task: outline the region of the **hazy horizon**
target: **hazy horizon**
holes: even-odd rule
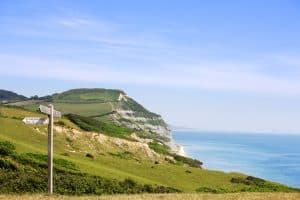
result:
[[[25,1],[0,1],[0,88],[13,91],[28,96],[37,95],[41,96],[76,88],[101,88],[122,89],[148,109],[161,115],[171,125],[211,131],[260,133],[293,133],[300,134],[300,39],[300,4],[297,0],[283,1],[278,0],[244,2],[238,1],[152,1],[148,2],[134,1],[90,1],[89,5],[81,1],[57,1],[45,2],[33,0]]]

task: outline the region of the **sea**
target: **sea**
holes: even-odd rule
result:
[[[219,170],[227,172],[239,172],[288,185],[288,186],[300,188],[300,135],[278,134],[253,134],[235,133],[233,134],[227,133],[184,131],[173,131],[173,137],[175,142],[183,146],[184,148],[185,155],[199,160],[203,162],[206,169],[215,170]]]

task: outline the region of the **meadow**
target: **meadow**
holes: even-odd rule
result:
[[[300,193],[245,193],[223,194],[197,194],[193,193],[191,194],[152,194],[130,195],[119,195],[97,196],[62,196],[56,195],[52,196],[42,195],[0,195],[0,200],[38,200],[42,199],[53,200],[108,200],[300,200]]]

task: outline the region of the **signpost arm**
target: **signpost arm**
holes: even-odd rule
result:
[[[50,107],[50,115],[48,115],[49,119],[48,132],[48,194],[52,194],[53,192],[53,111],[54,113],[53,105],[49,105]]]

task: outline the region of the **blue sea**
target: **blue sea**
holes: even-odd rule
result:
[[[295,135],[255,134],[239,134],[217,133],[200,132],[174,131],[173,133],[173,137],[176,142],[184,146],[184,149],[187,156],[195,158],[203,162],[205,168],[215,170],[220,170],[228,172],[240,172],[277,182],[300,188],[300,135]]]

